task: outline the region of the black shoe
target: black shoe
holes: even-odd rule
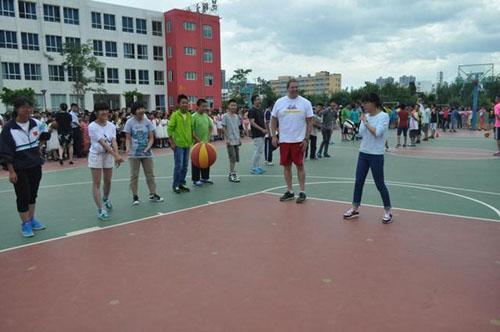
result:
[[[179,188],[181,191],[186,192],[190,192],[190,189],[185,185],[180,185]]]
[[[317,158],[322,158],[322,157],[321,153],[318,153],[317,156]]]
[[[173,187],[173,191],[177,194],[180,194],[182,192],[180,188],[181,187]]]
[[[64,164],[63,159],[59,159],[59,164],[62,165]]]
[[[325,153],[324,156],[326,158],[330,158],[331,156],[330,155]]]
[[[298,204],[305,202],[306,198],[306,194],[304,192],[300,192],[298,198],[297,197],[296,203],[300,203]]]
[[[285,194],[280,197],[280,201],[286,201],[293,200],[295,196],[294,197],[294,193],[287,191]]]

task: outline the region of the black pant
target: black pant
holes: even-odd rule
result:
[[[266,137],[265,140],[265,150],[264,148],[265,161],[271,163],[273,159],[273,152],[276,148],[272,145],[272,138],[270,137]]]
[[[330,139],[331,139],[332,131],[331,129],[322,129],[322,137],[323,139],[319,149],[319,154],[321,154],[324,147],[324,154],[326,155],[328,154],[328,150]]]
[[[309,149],[309,158],[316,158],[317,142],[317,136],[312,135],[310,136]],[[306,156],[307,158],[307,155]]]
[[[17,207],[18,212],[23,213],[29,211],[29,205],[36,203],[37,194],[42,175],[42,170],[41,165],[33,168],[21,170],[16,170],[17,178],[17,182],[14,186],[17,199],[16,201]]]
[[[74,155],[76,155],[78,157],[82,157],[83,148],[83,144],[81,128],[79,127],[75,127],[77,128],[73,128],[73,141]]]
[[[210,168],[201,169],[192,163],[192,180],[193,182],[200,181],[200,172],[201,174],[201,179],[206,180],[208,180],[210,176]]]

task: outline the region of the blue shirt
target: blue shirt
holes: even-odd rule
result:
[[[359,112],[356,108],[355,110],[351,110],[350,114],[352,122],[353,121],[356,125],[359,121]]]
[[[371,127],[375,128],[375,136],[368,130],[363,122],[361,122],[359,133],[362,137],[361,147],[359,151],[367,154],[378,155],[383,155],[385,150],[385,142],[386,142],[389,124],[389,117],[386,112],[381,112],[374,116],[366,114],[366,118],[368,122]]]

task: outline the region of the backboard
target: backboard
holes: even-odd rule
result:
[[[462,84],[467,83],[479,84],[480,83],[486,83],[493,80],[494,76],[494,63],[489,63],[487,64],[479,64],[463,65],[459,65],[458,70],[457,82]]]

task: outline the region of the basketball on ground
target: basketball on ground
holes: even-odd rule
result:
[[[487,139],[490,135],[490,133],[489,132],[485,132],[484,135]]]
[[[213,145],[209,143],[199,142],[192,147],[191,152],[191,157],[192,163],[196,166],[201,169],[205,169],[211,166],[215,163],[217,156],[216,150]]]

